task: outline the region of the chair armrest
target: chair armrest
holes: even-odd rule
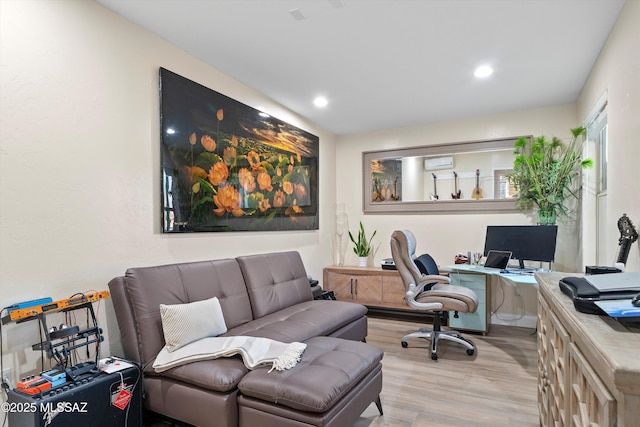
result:
[[[439,311],[443,309],[443,304],[435,302],[429,303],[421,303],[416,301],[415,299],[419,294],[423,292],[425,286],[429,285],[433,285],[438,282],[423,282],[418,286],[411,284],[408,290],[405,295],[405,300],[408,305],[412,308],[417,310],[428,311]]]
[[[436,275],[426,275],[422,276],[420,281],[417,285],[411,284],[408,291],[411,291],[416,295],[420,294],[422,292],[429,289],[436,284],[443,283],[450,284],[451,279],[448,277]],[[428,286],[428,289],[424,288]],[[412,291],[412,286],[414,290]]]
[[[448,277],[439,275],[424,275],[426,276],[422,276],[420,283],[421,284],[426,283],[424,282],[432,283],[441,282],[446,283],[450,283],[452,278]]]
[[[421,281],[417,285],[411,284],[405,295],[405,300],[409,306],[415,309],[429,311],[442,310],[444,304],[438,303],[420,303],[415,300],[418,296],[420,294],[425,291],[425,287],[429,287],[426,290],[437,284],[444,283],[449,284],[451,280],[449,277],[437,275],[426,275],[421,277]]]
[[[421,279],[417,286],[419,289],[418,294],[422,292],[430,290],[434,285],[439,284],[450,284],[451,280],[449,277],[442,276],[436,275],[424,275]]]

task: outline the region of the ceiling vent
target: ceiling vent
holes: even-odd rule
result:
[[[428,171],[432,170],[451,169],[453,168],[453,156],[445,156],[447,157],[429,158],[424,159],[424,169]]]

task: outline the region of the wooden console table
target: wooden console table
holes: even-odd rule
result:
[[[323,289],[327,291],[333,291],[337,300],[350,301],[356,302],[372,308],[379,308],[412,311],[404,301],[405,289],[401,278],[398,272],[394,270],[387,270],[377,267],[336,266],[324,268],[323,273]]]
[[[404,299],[406,292],[404,284],[397,270],[387,270],[377,267],[335,267],[328,267],[323,270],[323,290],[328,291],[333,291],[337,300],[357,302],[364,305],[373,310],[402,313],[429,317],[433,314],[414,310],[407,305]],[[451,283],[471,288],[478,294],[479,300],[478,310],[474,313],[460,313],[456,318],[453,312],[449,312],[449,317],[445,324],[451,326],[455,329],[480,332],[484,334],[488,333],[490,324],[487,306],[490,297],[485,275],[468,273],[470,274],[455,274]]]
[[[636,324],[622,324],[609,317],[583,313],[576,311],[570,298],[562,293],[558,285],[559,280],[570,274],[562,273],[536,273],[535,277],[539,284],[538,329],[538,402],[541,426],[545,426],[636,427],[640,421],[640,327]]]

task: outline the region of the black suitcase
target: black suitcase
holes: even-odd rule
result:
[[[597,301],[625,299],[629,299],[638,294],[637,290],[618,291],[606,292],[600,292],[583,277],[565,277],[559,281],[559,285],[562,292],[572,298],[574,306],[576,310],[584,313],[602,315],[608,315],[594,303]]]

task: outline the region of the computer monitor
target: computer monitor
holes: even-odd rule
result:
[[[557,230],[557,225],[530,226],[526,225],[522,226],[487,226],[484,251],[485,257],[490,250],[503,250],[512,252],[512,259],[517,259],[519,262],[519,267],[524,269],[524,261],[554,262],[555,257]]]

